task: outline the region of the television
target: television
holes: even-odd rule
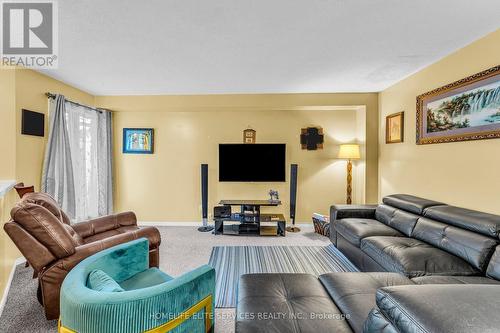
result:
[[[224,182],[285,182],[285,170],[286,148],[286,144],[219,144],[219,181]]]
[[[44,135],[44,127],[45,115],[42,113],[35,112],[23,109],[22,110],[21,133],[27,135],[41,136],[42,138]]]

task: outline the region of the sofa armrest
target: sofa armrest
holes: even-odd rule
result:
[[[400,333],[396,329],[385,317],[378,308],[373,308],[369,314],[365,322],[364,321],[363,333]]]
[[[365,218],[374,219],[377,205],[332,205],[330,208],[330,239],[333,244],[337,247],[337,233],[335,227],[335,221],[345,218]]]
[[[123,213],[115,214],[101,217],[83,222],[77,223],[72,226],[76,233],[78,234],[83,238],[89,237],[103,232],[111,230],[116,229],[123,226],[137,226],[137,219],[135,213],[131,212],[125,212]]]
[[[382,288],[377,291],[376,302],[381,313],[398,332],[404,333],[408,332],[475,333],[484,333],[500,326],[500,301],[500,286],[494,285],[421,285],[419,286],[402,286]],[[375,331],[365,330],[365,332],[377,332]]]
[[[360,218],[375,219],[375,212],[378,205],[332,205],[330,208],[330,222],[331,222],[345,218]]]

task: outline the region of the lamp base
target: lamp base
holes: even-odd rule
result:
[[[208,219],[204,217],[202,221],[202,226],[198,228],[198,231],[203,232],[208,232],[214,230],[214,226],[208,225]]]
[[[297,226],[294,225],[286,227],[286,231],[288,232],[297,233],[295,232],[299,232],[302,230]]]
[[[209,225],[205,226],[202,226],[197,229],[198,231],[203,232],[208,232],[214,230],[214,227],[212,226],[208,226]]]
[[[353,204],[352,203],[352,164],[351,160],[348,160],[347,169],[347,196],[346,203],[349,205]]]

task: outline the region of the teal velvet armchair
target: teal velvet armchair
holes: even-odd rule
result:
[[[178,277],[173,278],[156,268],[149,268],[149,255],[148,240],[143,238],[104,250],[80,262],[66,277],[62,285],[61,292],[59,333],[125,333],[148,332],[152,333],[167,332],[213,332],[215,270],[209,266],[205,265]]]

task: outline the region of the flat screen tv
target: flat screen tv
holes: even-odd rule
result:
[[[224,182],[285,182],[285,170],[286,148],[286,144],[219,144],[219,181]]]

